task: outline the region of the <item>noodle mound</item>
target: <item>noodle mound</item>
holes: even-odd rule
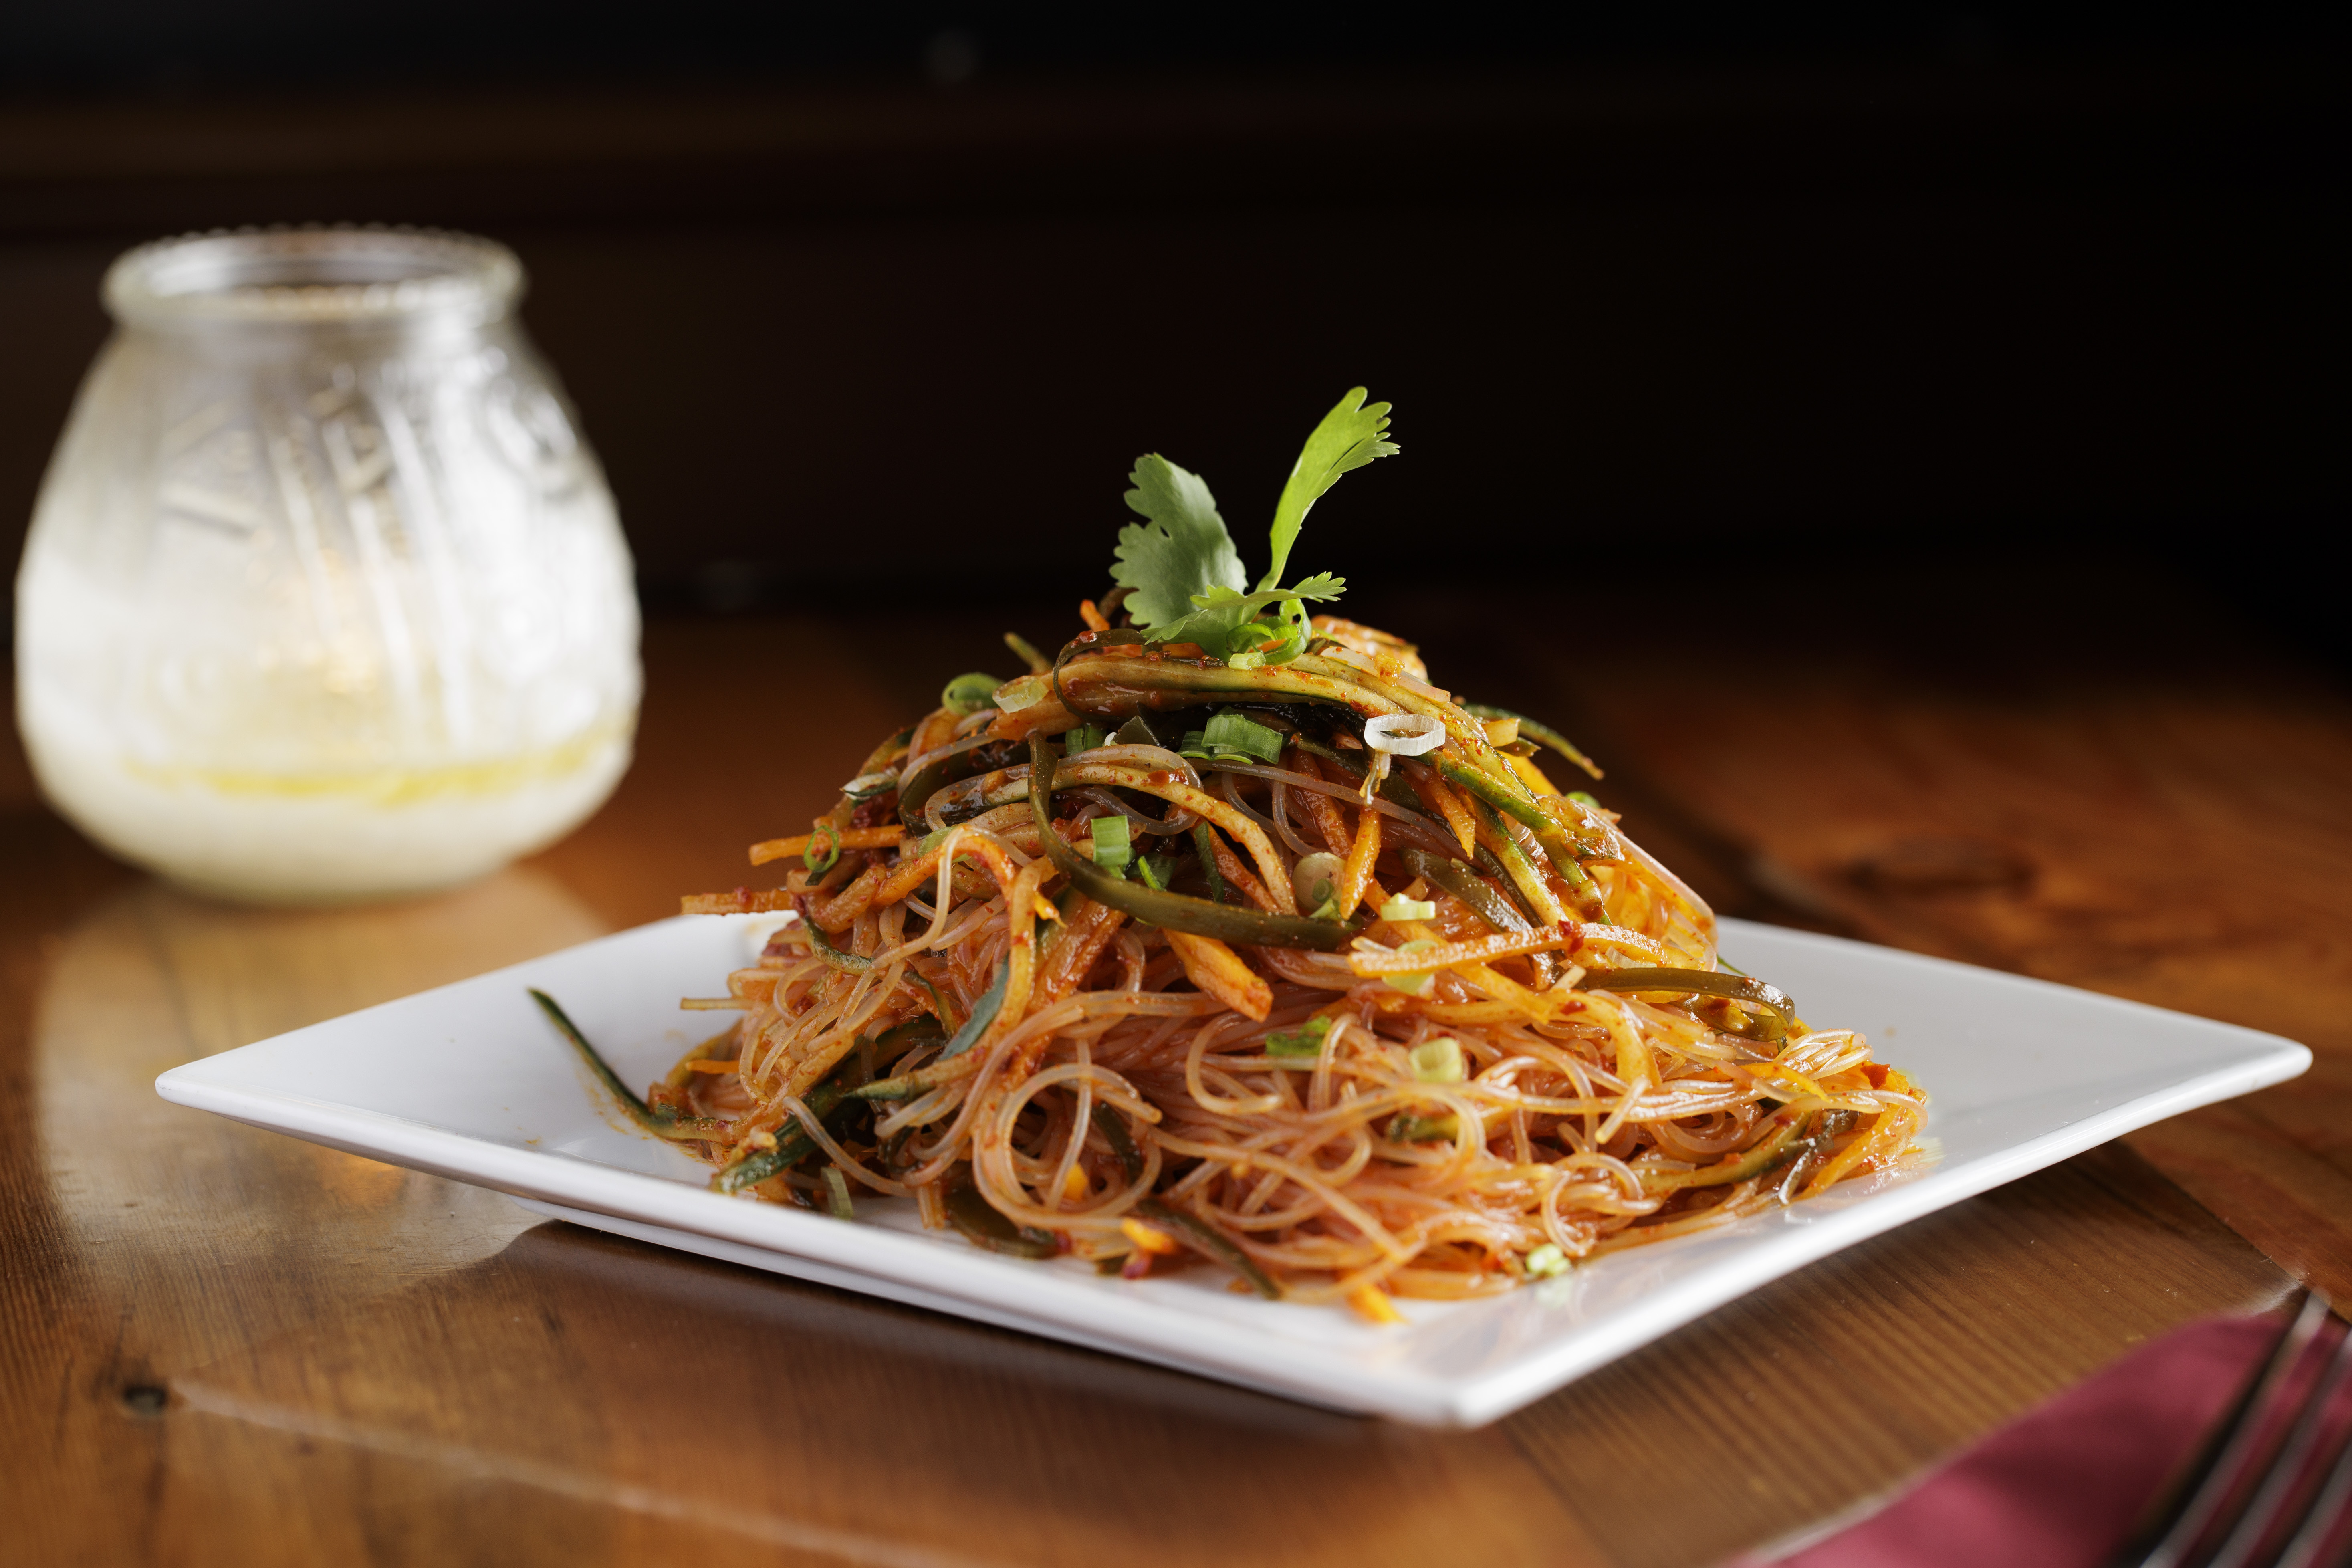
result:
[[[1465,706],[1433,685],[1412,647],[1357,624],[1318,616],[1304,652],[1265,668],[1147,638],[1087,604],[1088,633],[993,693],[963,691],[877,750],[812,834],[753,847],[754,862],[793,859],[783,889],[688,899],[689,910],[797,912],[719,997],[687,1005],[742,1009],[741,1022],[688,1058],[647,1098],[667,1128],[719,1168],[719,1189],[850,1214],[856,1193],[914,1198],[925,1224],[1032,1258],[1067,1254],[1130,1276],[1205,1262],[1272,1296],[1349,1303],[1386,1321],[1390,1299],[1479,1296],[1599,1254],[1722,1225],[1903,1161],[1924,1121],[1924,1096],[1852,1031],[1811,1029],[1779,992],[1721,963],[1711,910],[1587,795],[1562,794],[1536,762],[1532,737],[1588,769],[1576,749],[1531,721]]]

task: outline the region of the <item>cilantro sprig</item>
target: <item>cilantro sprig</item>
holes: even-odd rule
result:
[[[1125,500],[1146,521],[1124,526],[1117,551],[1112,580],[1129,590],[1126,607],[1155,642],[1193,642],[1220,654],[1255,639],[1240,633],[1275,608],[1292,627],[1304,628],[1306,603],[1335,601],[1345,589],[1344,578],[1319,573],[1284,587],[1279,583],[1307,512],[1343,474],[1400,449],[1385,437],[1391,404],[1367,404],[1365,388],[1351,389],[1312,431],[1279,497],[1270,533],[1272,563],[1255,591],[1205,481],[1156,453],[1138,458]],[[1304,640],[1278,624],[1268,624],[1262,641],[1286,644],[1293,657]]]

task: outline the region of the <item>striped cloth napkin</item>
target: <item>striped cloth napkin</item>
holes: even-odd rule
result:
[[[2096,1568],[2119,1548],[2153,1497],[2189,1458],[2277,1340],[2283,1321],[2266,1317],[2208,1319],[2183,1326],[1995,1432],[1864,1516],[1737,1560],[1732,1568]]]

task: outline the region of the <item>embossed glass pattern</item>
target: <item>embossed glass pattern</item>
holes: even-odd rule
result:
[[[110,849],[188,884],[231,897],[279,900],[355,899],[419,890],[463,880],[553,840],[601,805],[627,764],[640,685],[632,569],[609,493],[558,387],[513,317],[522,271],[504,247],[452,234],[343,229],[216,235],[163,242],[121,257],[104,284],[118,329],[90,370],[43,487],[16,584],[19,720],[40,784],[61,810]]]

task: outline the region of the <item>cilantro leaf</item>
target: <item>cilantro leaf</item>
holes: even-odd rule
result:
[[[1390,403],[1364,404],[1368,390],[1360,386],[1350,390],[1312,431],[1281,493],[1271,531],[1272,563],[1259,587],[1272,589],[1278,582],[1308,510],[1344,473],[1401,450],[1396,444],[1381,437],[1389,426]]]
[[[1220,591],[1237,595],[1248,578],[1225,524],[1204,481],[1155,453],[1138,458],[1125,501],[1149,521],[1122,528],[1111,578],[1131,590],[1125,605],[1138,625],[1150,628],[1184,619],[1200,595]]]
[[[1193,642],[1222,657],[1230,633],[1255,618],[1264,608],[1290,599],[1328,601],[1339,597],[1345,587],[1345,579],[1321,573],[1288,588],[1265,589],[1244,594],[1223,585],[1192,596],[1192,613],[1152,628],[1153,642]]]

